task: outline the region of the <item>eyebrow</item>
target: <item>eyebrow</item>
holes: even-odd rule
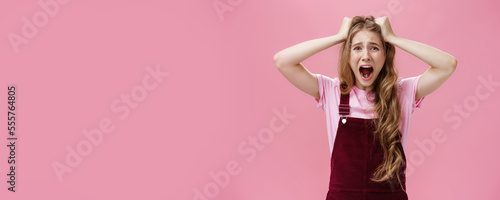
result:
[[[380,47],[381,45],[375,42],[369,42],[369,44],[374,45],[376,45]],[[363,42],[358,42],[351,45],[352,46],[356,46],[362,43]]]

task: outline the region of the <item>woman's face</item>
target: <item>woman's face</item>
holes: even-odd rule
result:
[[[355,75],[356,79],[355,85],[360,89],[367,91],[371,91],[373,88],[373,84],[379,74],[381,70],[384,65],[386,56],[383,44],[379,35],[375,32],[363,29],[356,34],[351,40],[350,53],[350,58],[349,63]]]

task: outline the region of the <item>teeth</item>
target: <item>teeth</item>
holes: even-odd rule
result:
[[[368,77],[368,74],[366,74],[362,75],[366,78]]]
[[[370,66],[360,66],[363,68],[373,68]]]

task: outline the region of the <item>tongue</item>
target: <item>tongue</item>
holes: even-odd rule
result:
[[[368,75],[374,70],[371,68],[362,68],[360,69],[361,73]]]

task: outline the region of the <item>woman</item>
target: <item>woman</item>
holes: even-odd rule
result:
[[[332,36],[303,42],[278,52],[274,57],[275,64],[280,72],[296,87],[315,98],[318,108],[322,108],[326,114],[328,132],[331,155],[331,172],[330,183],[327,199],[407,199],[405,180],[406,161],[403,147],[409,130],[409,120],[414,109],[419,107],[423,98],[437,89],[450,77],[456,68],[457,62],[453,56],[427,45],[406,39],[395,35],[387,17],[378,18],[357,16],[352,19],[345,17],[338,33]],[[338,70],[339,77],[333,79],[323,75],[310,73],[300,62],[321,51],[342,42]],[[430,68],[421,75],[404,79],[400,78],[394,66],[395,46],[404,50],[428,64]]]

